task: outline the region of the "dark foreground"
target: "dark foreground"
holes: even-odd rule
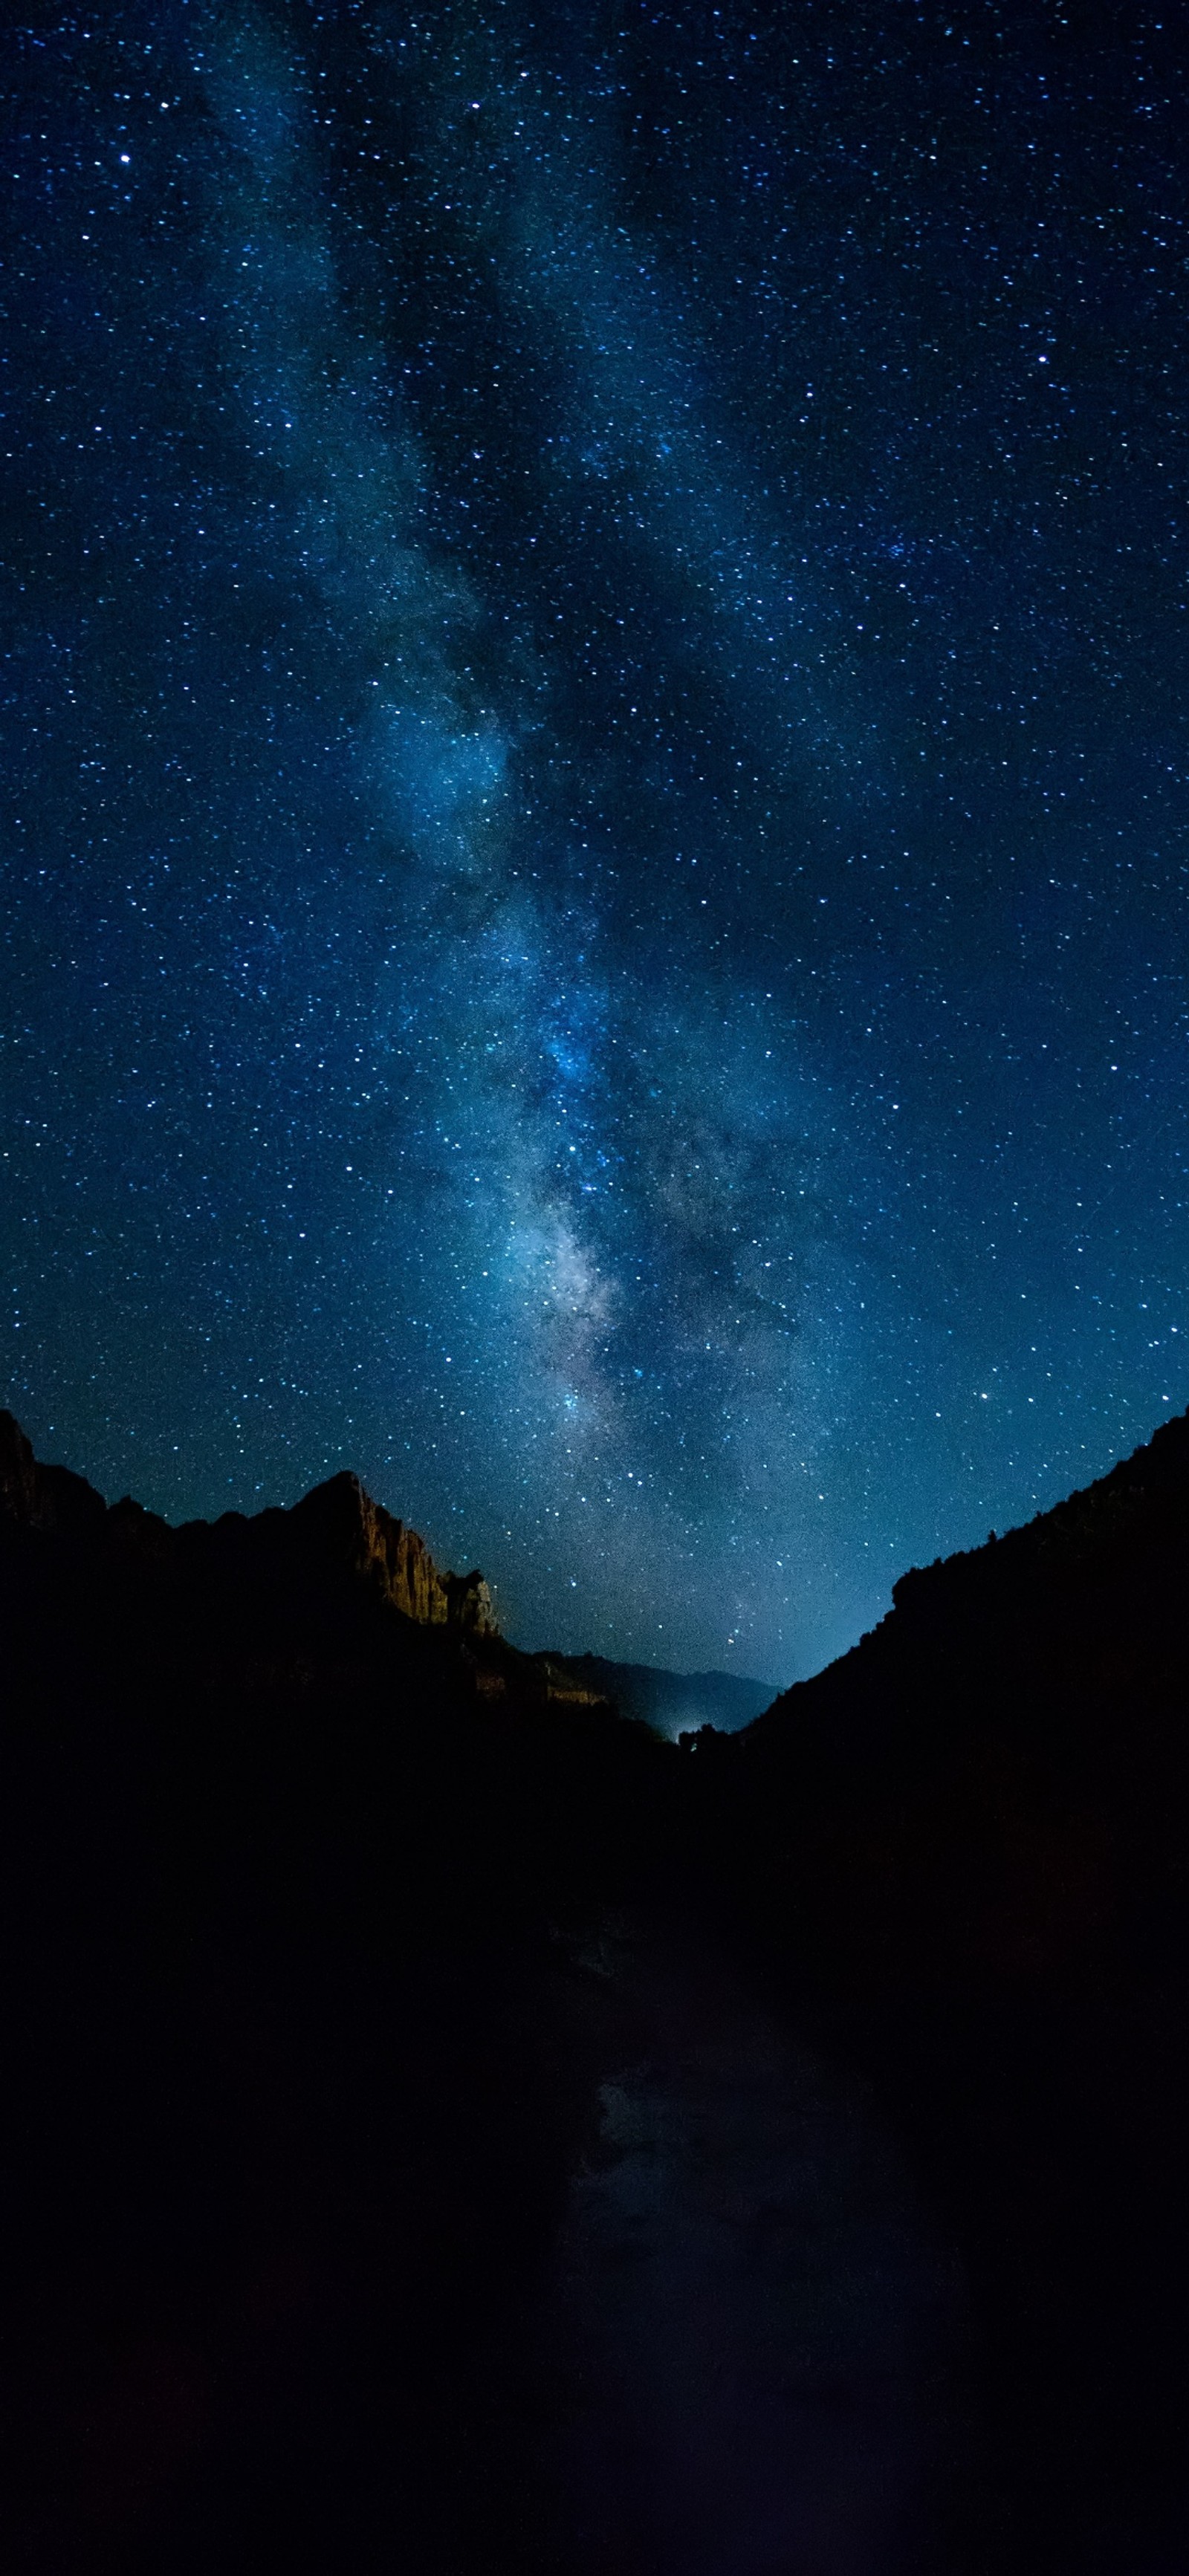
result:
[[[1156,2576],[1189,2565],[1186,2459],[1186,1634],[1189,1432],[1176,1423],[1115,1477],[1023,1533],[908,1582],[876,1636],[741,1735],[673,1747],[623,1719],[554,1658],[520,1658],[490,1631],[479,1587],[446,1579],[344,1479],[293,1514],[177,1535],[35,1469],[13,1426],[0,1426],[0,1608],[3,1618],[4,2564],[49,2576],[405,2569],[423,2576],[1002,2576]]]

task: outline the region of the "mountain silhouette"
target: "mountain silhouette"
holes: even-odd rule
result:
[[[737,1726],[748,1683],[517,1650],[498,1633],[481,1575],[441,1573],[420,1538],[341,1474],[289,1509],[176,1527],[37,1458],[11,1415],[0,1415],[0,1869],[6,2338],[0,2351],[6,2563],[32,2571],[364,2570],[399,2563],[442,2576],[757,2576],[777,2565],[948,2575],[1180,2567],[1189,2553],[1183,2445],[1189,2281],[1184,2070],[1189,2029],[1189,1782],[1186,1763],[1189,1420],[1177,1419],[1099,1482],[1019,1530],[900,1579],[889,1615],[846,1656]],[[691,1689],[720,1717],[664,1740]]]
[[[725,1733],[740,1731],[777,1698],[775,1686],[744,1676],[717,1670],[683,1673],[656,1666],[614,1661],[590,1652],[566,1657],[568,1668],[627,1715],[648,1723],[672,1741],[684,1732],[710,1725]]]

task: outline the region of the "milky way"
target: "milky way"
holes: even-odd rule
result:
[[[138,7],[47,16],[8,36],[3,1209],[8,1399],[43,1450],[176,1516],[284,1500],[346,1463],[454,1564],[482,1562],[515,1638],[790,1679],[878,1617],[904,1565],[982,1538],[1098,1472],[1189,1396],[1185,1306],[1186,104],[1173,35],[1142,8],[1123,28],[1048,8],[392,9]]]

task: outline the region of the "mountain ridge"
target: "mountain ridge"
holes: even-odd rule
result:
[[[110,1562],[156,1570],[160,1577],[217,1583],[254,1566],[262,1580],[274,1579],[286,1560],[313,1577],[333,1566],[418,1627],[442,1628],[472,1645],[481,1640],[519,1656],[499,1631],[488,1585],[478,1568],[462,1574],[440,1570],[420,1533],[373,1498],[356,1473],[343,1469],[289,1505],[172,1524],[127,1495],[112,1504],[74,1470],[38,1461],[28,1436],[11,1412],[0,1409],[0,1518],[45,1538],[100,1549]],[[680,1727],[717,1722],[730,1732],[750,1722],[776,1695],[775,1685],[722,1671],[689,1673],[609,1658],[593,1652],[563,1654],[547,1648],[528,1658],[552,1703],[615,1705],[622,1715],[674,1738]],[[498,1665],[487,1663],[487,1687],[498,1686]]]
[[[609,1658],[594,1652],[567,1655],[566,1664],[629,1714],[655,1726],[672,1741],[682,1732],[708,1724],[733,1734],[752,1722],[779,1694],[776,1686],[754,1678],[717,1669],[693,1672]]]
[[[107,1541],[117,1554],[169,1568],[206,1558],[212,1570],[238,1545],[264,1557],[290,1546],[295,1555],[325,1550],[325,1554],[369,1583],[383,1600],[417,1625],[449,1627],[479,1636],[498,1636],[487,1585],[476,1568],[464,1576],[440,1571],[421,1535],[374,1501],[356,1474],[345,1470],[315,1487],[289,1508],[268,1507],[253,1516],[231,1511],[215,1519],[172,1524],[128,1496],[110,1505],[88,1481],[66,1468],[38,1462],[27,1435],[10,1411],[0,1409],[0,1510],[10,1521],[44,1536]]]

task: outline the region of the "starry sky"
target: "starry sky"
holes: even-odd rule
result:
[[[28,10],[5,47],[2,1089],[3,1392],[41,1450],[176,1517],[285,1501],[348,1464],[450,1564],[482,1564],[515,1640],[789,1679],[813,1670],[882,1614],[899,1571],[1023,1519],[1106,1467],[1187,1400],[1186,592],[1187,88],[1176,12],[1031,0],[531,5],[106,3]]]

